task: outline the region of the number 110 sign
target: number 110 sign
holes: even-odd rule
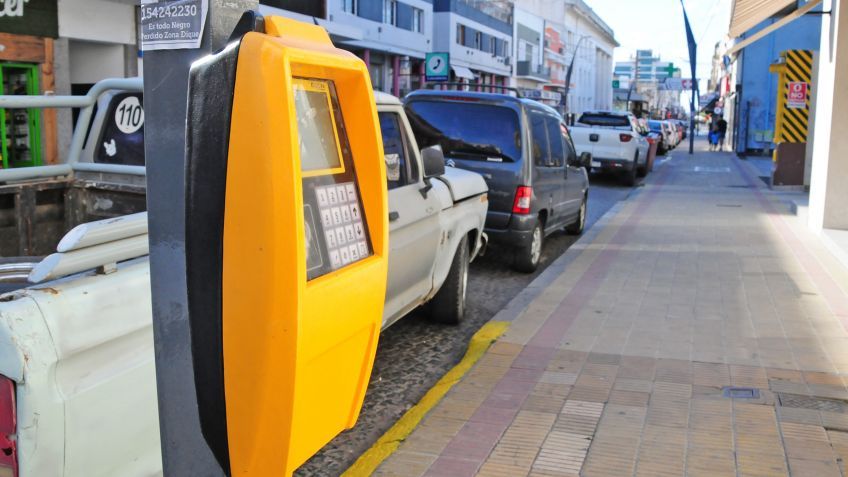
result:
[[[114,120],[116,125],[121,132],[125,134],[131,134],[139,130],[142,126],[144,122],[144,112],[141,104],[137,96],[128,96],[122,100],[115,109]]]

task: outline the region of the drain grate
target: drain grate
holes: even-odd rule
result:
[[[744,387],[723,387],[723,396],[725,397],[737,399],[760,399],[760,390],[756,388]]]
[[[848,402],[840,400],[801,395],[786,393],[777,393],[778,400],[781,406],[787,407],[825,411],[840,413],[844,413],[848,412]]]

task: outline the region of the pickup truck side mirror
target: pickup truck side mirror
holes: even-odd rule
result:
[[[421,150],[424,174],[425,179],[440,176],[445,173],[445,165],[443,151],[437,146],[431,146]]]

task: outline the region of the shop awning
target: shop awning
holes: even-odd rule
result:
[[[730,38],[736,38],[763,21],[773,16],[789,6],[795,4],[796,0],[734,0],[729,33]],[[728,50],[728,55],[734,54],[763,37],[802,16],[820,4],[822,0],[809,0],[806,4],[764,28],[741,41]]]
[[[466,79],[471,80],[475,79],[476,77],[470,69],[466,67],[453,65],[452,69],[457,78],[462,78]]]

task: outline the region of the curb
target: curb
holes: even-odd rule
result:
[[[452,387],[460,381],[463,377],[484,354],[488,349],[509,327],[508,322],[489,321],[472,336],[467,350],[462,360],[444,375],[421,399],[416,405],[411,408],[341,475],[345,477],[363,477],[370,476],[385,459],[389,457],[414,430],[431,409],[436,406]]]

